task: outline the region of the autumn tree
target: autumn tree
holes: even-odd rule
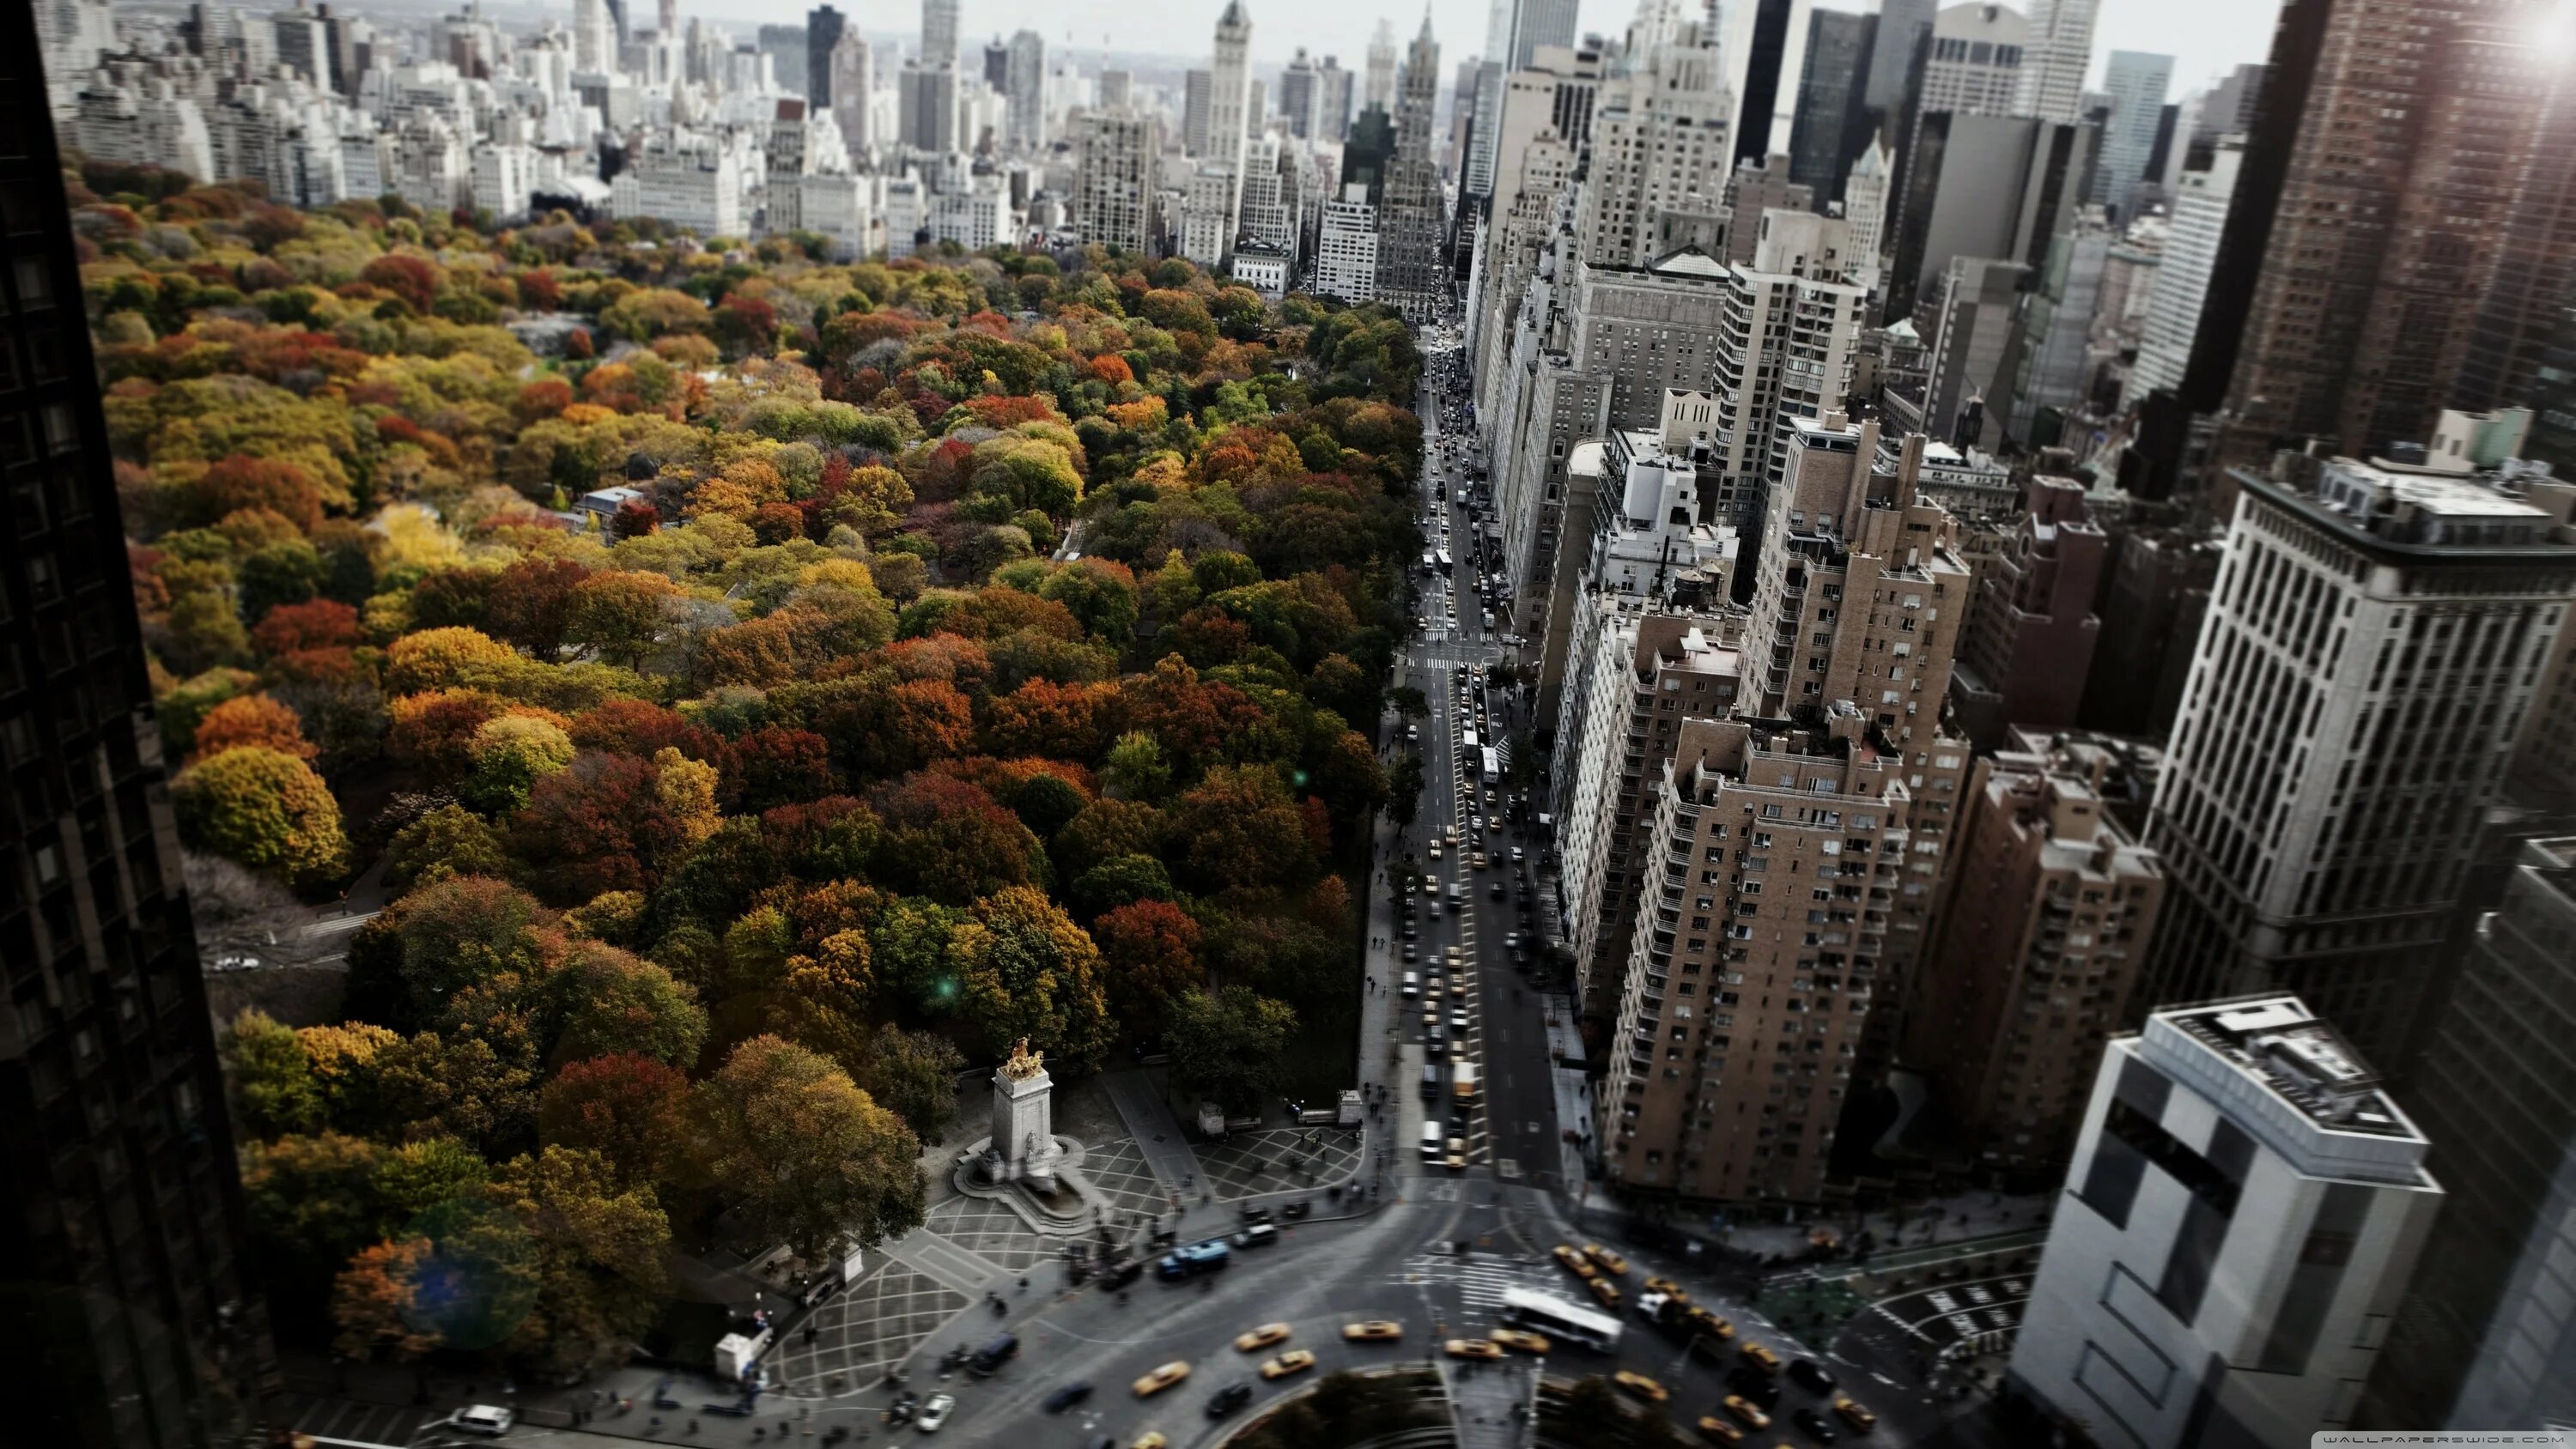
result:
[[[184,842],[254,869],[269,872],[300,886],[317,886],[337,878],[346,868],[348,848],[336,799],[322,780],[303,759],[262,746],[234,746],[189,765],[172,783],[172,800]]]
[[[502,569],[492,582],[489,600],[488,625],[495,636],[544,661],[557,660],[572,624],[577,587],[590,576],[590,570],[570,559],[529,557],[516,560]]]
[[[888,1021],[877,1026],[852,1074],[858,1085],[879,1103],[900,1116],[921,1140],[939,1141],[957,1112],[957,1076],[967,1068],[963,1054],[945,1038],[929,1032],[908,1031]]]
[[[655,1058],[630,1052],[617,1052],[567,1063],[539,1092],[537,1121],[541,1143],[599,1152],[627,1183],[657,1183],[671,1180],[685,1168],[690,1147],[689,1084],[684,1072]]]
[[[487,1194],[533,1246],[534,1297],[505,1342],[510,1355],[566,1379],[620,1366],[629,1360],[635,1343],[663,1313],[668,1285],[666,1266],[671,1237],[668,1220],[650,1187],[621,1178],[603,1153],[553,1143],[502,1165]]]
[[[694,1064],[709,1029],[706,1014],[698,1005],[695,992],[661,966],[604,943],[587,941],[574,944],[547,977],[546,986],[554,1019],[554,1053],[560,1059],[580,1059],[620,1052],[638,1054],[683,1067]]]
[[[1028,887],[1010,887],[978,901],[950,939],[950,956],[959,979],[958,1015],[975,1030],[980,1048],[997,1056],[1022,1036],[1081,1070],[1098,1066],[1113,1033],[1102,983],[1100,953],[1092,939],[1040,892]]]
[[[1171,813],[1174,835],[1170,856],[1185,877],[1205,890],[1302,884],[1314,871],[1314,853],[1307,837],[1303,814],[1274,769],[1261,766],[1221,766],[1209,771],[1200,783],[1174,801]]]
[[[317,751],[304,737],[301,720],[294,711],[267,694],[251,694],[228,699],[212,708],[196,727],[193,755],[201,759],[238,746],[256,747],[310,761]]]
[[[869,1244],[910,1231],[925,1219],[925,1188],[917,1163],[920,1142],[896,1115],[875,1102],[824,1056],[766,1034],[742,1043],[693,1094],[708,1179],[728,1193],[747,1230],[762,1241],[785,1241],[803,1257],[821,1257],[846,1232]]]
[[[571,591],[563,638],[613,664],[637,666],[659,643],[668,613],[667,602],[681,596],[679,587],[660,574],[606,569],[580,580]]]
[[[1190,916],[1166,900],[1139,899],[1104,912],[1092,923],[1092,933],[1101,948],[1110,1006],[1132,1036],[1154,1035],[1176,1000],[1189,991],[1205,986],[1207,972],[1196,954],[1201,930]]]
[[[264,1138],[316,1131],[323,1123],[323,1099],[304,1050],[294,1031],[255,1009],[243,1011],[232,1023],[224,1042],[225,1065],[233,1088],[235,1117],[253,1137]]]

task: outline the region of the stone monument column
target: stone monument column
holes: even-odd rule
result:
[[[1055,1168],[1061,1154],[1052,1131],[1051,1078],[1043,1066],[1042,1053],[1030,1053],[1025,1037],[1016,1044],[1012,1056],[994,1073],[992,1129],[988,1151],[992,1178],[998,1181],[1023,1181],[1039,1192],[1053,1192],[1056,1184]]]

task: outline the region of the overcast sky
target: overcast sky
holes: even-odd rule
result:
[[[961,33],[975,43],[1025,27],[1037,29],[1053,48],[1095,53],[1101,45],[1185,56],[1204,52],[1224,0],[964,0]],[[2102,0],[2095,40],[2097,78],[2102,56],[2114,48],[2159,51],[2177,56],[2173,99],[2238,65],[2265,59],[2279,0]],[[1254,54],[1259,63],[1283,63],[1301,45],[1318,55],[1336,54],[1347,68],[1358,70],[1369,36],[1381,15],[1394,20],[1400,45],[1416,32],[1423,16],[1419,0],[1390,7],[1371,0],[1245,0],[1254,23]],[[1430,0],[1433,25],[1447,70],[1483,46],[1488,0]],[[805,7],[790,0],[682,0],[683,14],[703,14],[738,26],[801,18]],[[870,30],[918,34],[918,0],[838,0]],[[1583,0],[1577,31],[1617,32],[1635,12],[1634,0]],[[1831,8],[1869,9],[1870,0],[1845,0]],[[635,8],[649,18],[652,0],[635,0]]]

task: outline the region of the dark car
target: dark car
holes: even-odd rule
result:
[[[1215,1419],[1224,1418],[1247,1404],[1254,1394],[1254,1386],[1248,1382],[1239,1382],[1219,1390],[1206,1407],[1207,1418]]]
[[[1043,1409],[1050,1414],[1060,1413],[1088,1399],[1093,1391],[1093,1385],[1087,1381],[1078,1381],[1061,1386],[1050,1393],[1042,1402]]]
[[[1273,1222],[1273,1210],[1266,1206],[1247,1206],[1238,1210],[1240,1219],[1245,1225]]]
[[[1791,1421],[1800,1431],[1818,1443],[1827,1444],[1835,1443],[1837,1436],[1835,1430],[1826,1419],[1811,1408],[1802,1407],[1792,1412]]]
[[[1794,1382],[1814,1393],[1821,1395],[1833,1393],[1839,1385],[1833,1375],[1814,1360],[1802,1358],[1794,1361],[1787,1367],[1786,1374]]]
[[[1748,1366],[1740,1364],[1728,1371],[1726,1382],[1730,1391],[1767,1410],[1776,1406],[1781,1392],[1777,1382],[1768,1375]]]

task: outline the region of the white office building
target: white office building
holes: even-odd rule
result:
[[[2106,1447],[2188,1449],[2201,1445],[2304,1447],[2314,1433],[2347,1427],[2444,1194],[2424,1165],[2429,1144],[2339,1033],[2293,996],[2274,995],[2155,1011],[2141,1034],[2113,1039],[2105,1053],[2012,1355],[2008,1383]]]
[[[1376,208],[1367,200],[1365,186],[1355,182],[1345,188],[1341,198],[1325,205],[1317,246],[1315,292],[1355,304],[1375,299],[1378,237]]]
[[[2217,141],[2208,170],[2182,172],[2171,204],[2164,242],[2148,301],[2137,355],[2124,383],[2121,406],[2130,408],[2154,388],[2178,389],[2189,363],[2243,155],[2244,137],[2230,134]]]

